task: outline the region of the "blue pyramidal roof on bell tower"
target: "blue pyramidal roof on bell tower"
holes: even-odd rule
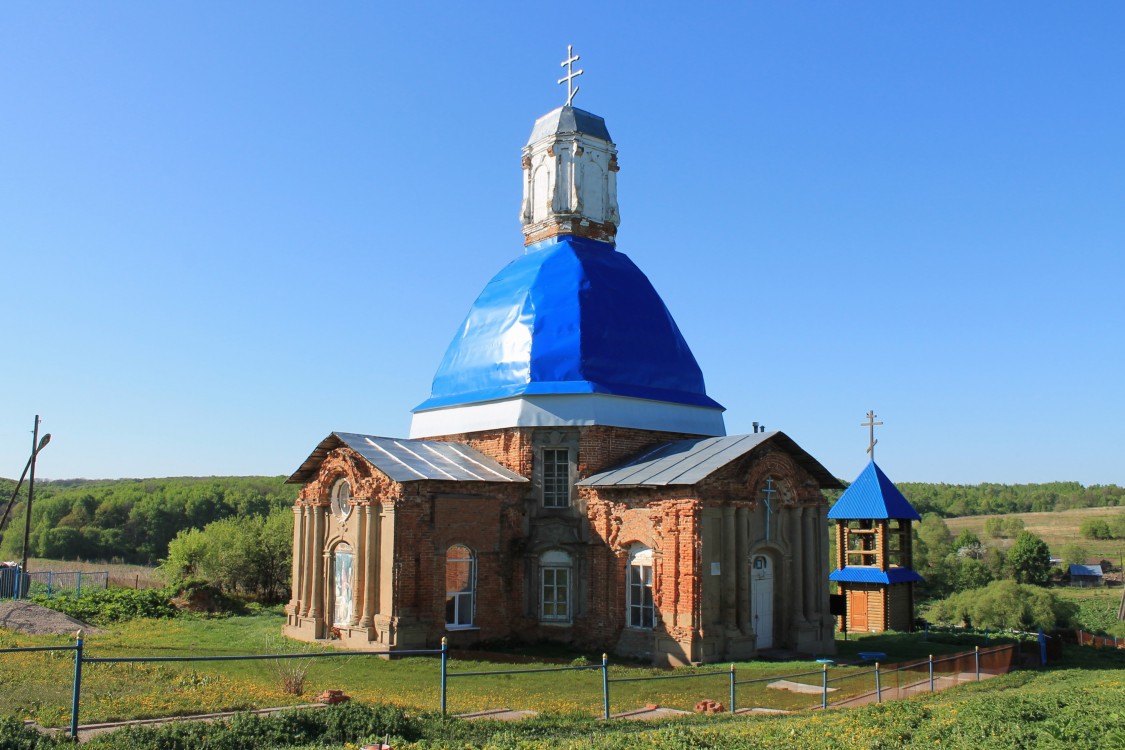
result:
[[[415,411],[478,403],[526,395],[603,394],[722,409],[719,404],[707,396],[702,372],[670,313],[645,275],[626,255],[615,250],[614,244],[563,234],[526,247],[526,253],[510,263],[489,282],[472,307],[450,345],[434,377],[431,394]]]
[[[872,460],[858,477],[845,491],[828,512],[828,519],[882,519],[921,520],[921,517],[893,483]]]

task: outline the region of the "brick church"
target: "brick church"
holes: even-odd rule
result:
[[[295,513],[292,592],[285,633],[303,640],[337,638],[343,647],[386,651],[434,646],[447,636],[453,648],[506,640],[554,641],[677,665],[747,658],[769,649],[832,653],[834,621],[829,612],[827,504],[820,490],[841,486],[825,468],[781,431],[726,436],[722,407],[707,394],[701,369],[658,293],[632,260],[616,248],[618,155],[603,118],[572,106],[574,72],[567,75],[568,103],[536,120],[523,154],[523,250],[490,281],[473,304],[438,367],[429,398],[414,409],[409,439],[334,432],[322,440],[288,481],[301,485]]]

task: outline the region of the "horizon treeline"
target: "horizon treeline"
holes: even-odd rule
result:
[[[207,524],[232,516],[267,516],[271,510],[294,504],[299,487],[285,484],[285,477],[185,477],[103,480],[74,479],[37,481],[29,548],[29,557],[114,561],[151,564],[168,557],[168,543],[182,530],[204,528]],[[896,484],[920,514],[935,513],[944,518],[963,516],[1067,510],[1075,508],[1125,506],[1125,488],[1114,484],[1085,486],[1077,482],[1055,482],[1036,484],[985,483],[976,485],[905,482]],[[0,537],[0,560],[20,559],[27,487],[25,483]],[[0,508],[5,507],[15,487],[14,480],[0,478]],[[833,503],[839,492],[825,493]]]
[[[182,529],[202,529],[209,523],[233,516],[266,516],[274,509],[293,506],[299,487],[285,484],[285,476],[271,477],[191,477],[103,480],[52,480],[36,482],[28,556],[67,560],[95,560],[153,564],[167,556],[169,543]],[[18,560],[22,554],[27,488],[25,483],[0,537],[0,560]],[[0,513],[11,497],[16,482],[0,478]]]

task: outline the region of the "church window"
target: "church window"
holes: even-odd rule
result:
[[[339,519],[344,519],[349,515],[351,510],[351,503],[350,505],[351,494],[350,485],[346,479],[341,478],[333,485],[331,493],[331,503],[333,511]]]
[[[653,568],[653,553],[651,549],[641,544],[634,544],[630,551],[627,573],[628,577],[627,588],[627,626],[634,628],[650,629],[654,627]]]
[[[467,546],[458,544],[449,547],[446,557],[446,623],[449,628],[465,628],[474,626],[476,574],[476,559],[472,550]]]
[[[568,448],[543,448],[542,455],[543,502],[545,507],[556,508],[562,508],[570,506],[570,452]]]
[[[545,552],[540,558],[540,576],[541,582],[540,615],[542,622],[559,623],[567,623],[571,621],[572,560],[569,554],[559,550]]]

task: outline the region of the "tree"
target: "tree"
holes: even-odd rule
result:
[[[1016,539],[1015,543],[1008,553],[1008,561],[1012,569],[1017,582],[1045,586],[1049,580],[1051,565],[1049,548],[1041,538],[1028,531],[1022,531]]]
[[[1068,566],[1074,564],[1085,564],[1087,559],[1090,555],[1088,550],[1082,545],[1076,542],[1072,542],[1063,546],[1061,550],[1061,556],[1064,564]]]
[[[942,518],[934,513],[929,513],[914,527],[917,543],[914,550],[916,566],[922,568],[929,564],[936,564],[952,551],[952,536],[948,527]]]
[[[1047,631],[1069,626],[1078,609],[1075,605],[1060,598],[1050,591],[1039,587],[1018,584],[1012,580],[993,582],[982,588],[956,594],[932,606],[927,612],[927,618],[935,621],[984,628],[1000,628],[1030,630],[1041,627]]]
[[[1084,537],[1090,539],[1097,539],[1101,540],[1113,538],[1113,533],[1108,522],[1103,519],[1097,518],[1087,518],[1082,521],[1080,525],[1080,534]]]
[[[985,549],[980,539],[971,531],[966,529],[961,532],[953,543],[953,549],[959,557],[981,560],[985,554]]]

